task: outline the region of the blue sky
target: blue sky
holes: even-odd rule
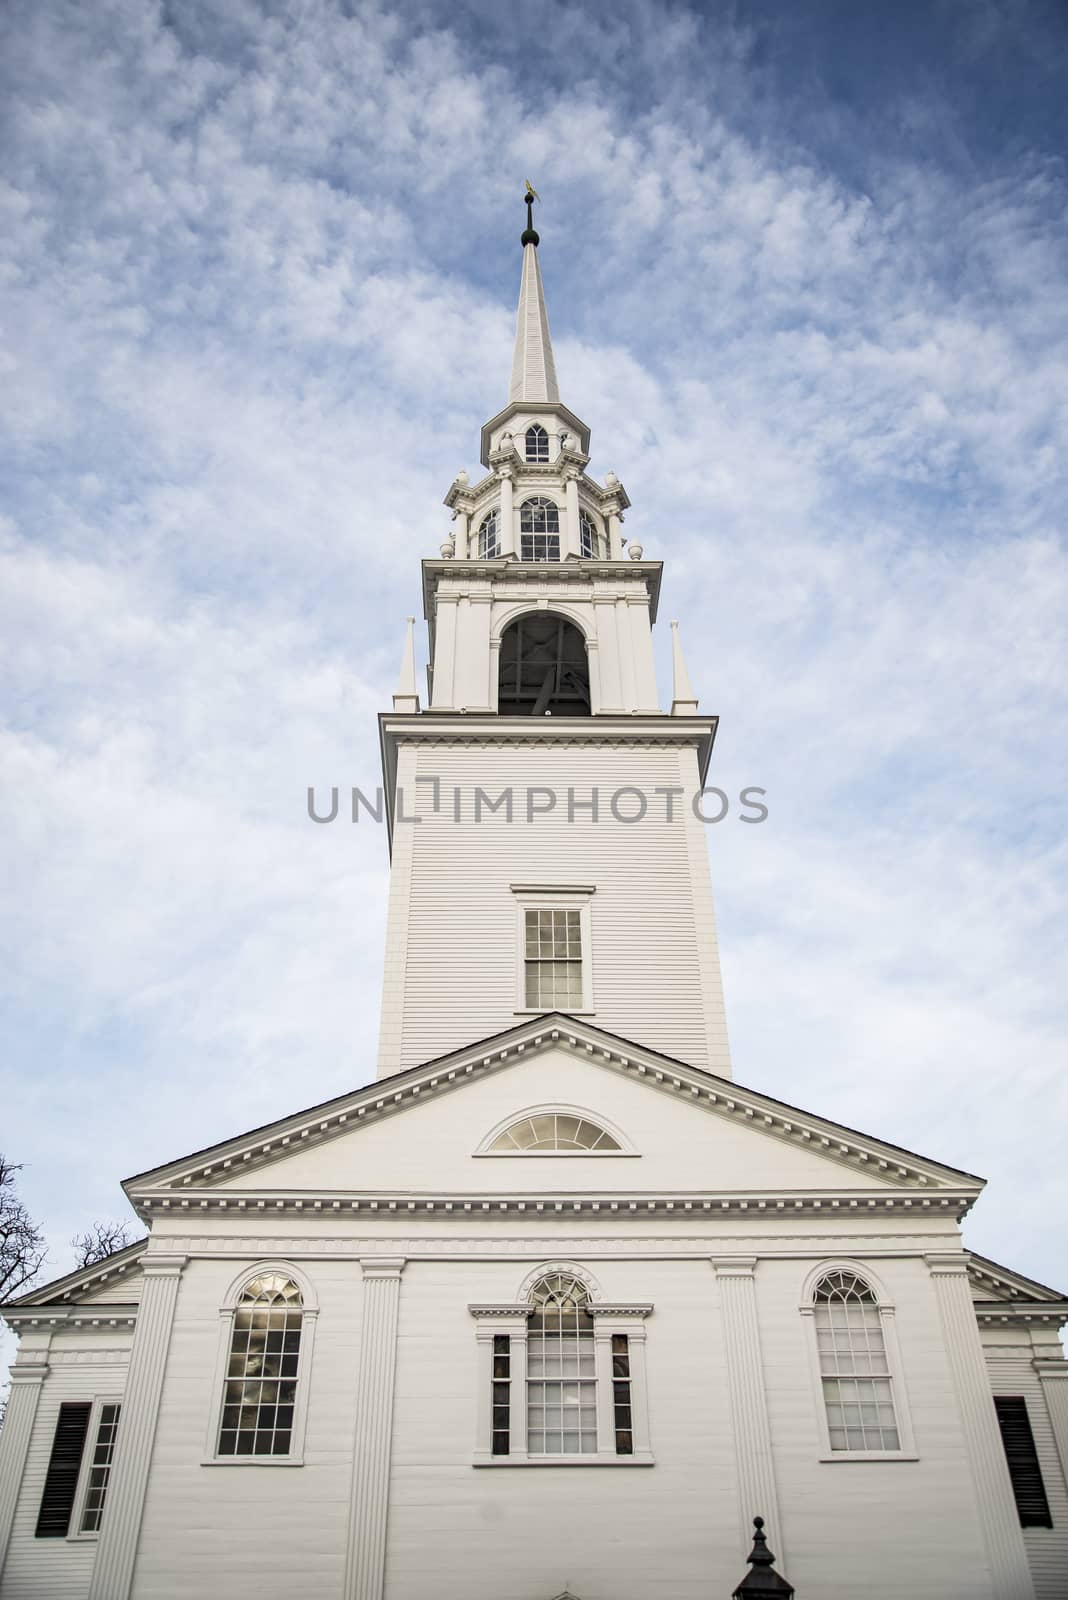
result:
[[[377,783],[376,711],[388,704],[407,614],[418,607],[418,561],[446,536],[442,495],[505,397],[518,275],[522,177],[541,190],[542,260],[564,399],[593,427],[593,471],[618,470],[634,502],[626,530],[666,564],[663,617],[678,616],[701,706],[722,716],[715,781],[769,790],[769,823],[709,829],[735,1068],[739,1080],[990,1178],[966,1234],[979,1251],[1065,1284],[1064,851],[1066,330],[1065,13],[1060,5],[1004,0],[869,7],[821,0],[722,5],[401,5],[9,0],[2,41],[0,596],[4,769],[3,1140],[63,1270],[68,1236],[93,1215],[123,1215],[120,1177],[364,1081],[374,1070],[387,866],[382,831],[309,825],[306,785]]]

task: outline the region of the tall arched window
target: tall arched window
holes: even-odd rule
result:
[[[899,1452],[901,1444],[882,1321],[875,1295],[867,1283],[854,1272],[840,1269],[828,1272],[819,1280],[814,1292],[814,1315],[819,1367],[831,1452]]]
[[[597,1453],[597,1383],[594,1330],[586,1289],[576,1278],[557,1274],[543,1279],[530,1292],[534,1310],[528,1322],[527,1363],[527,1448],[530,1455],[563,1455]]]
[[[559,514],[557,506],[551,501],[542,497],[534,497],[522,503],[520,515],[521,560],[535,562],[560,560]]]
[[[599,557],[601,553],[601,542],[597,526],[592,517],[583,509],[579,515],[580,553],[583,558],[592,559]]]
[[[499,523],[499,512],[495,509],[486,515],[479,526],[477,534],[477,559],[494,559],[500,555]]]
[[[235,1309],[225,1381],[217,1451],[219,1456],[287,1456],[291,1453],[303,1317],[302,1296],[295,1282],[280,1273],[266,1272],[246,1284]]]
[[[547,463],[549,459],[549,437],[545,428],[535,423],[526,430],[525,439],[525,457],[528,462]]]

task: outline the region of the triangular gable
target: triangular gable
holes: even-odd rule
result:
[[[92,1306],[103,1313],[106,1308],[132,1305],[139,1301],[142,1284],[141,1259],[147,1247],[148,1239],[143,1238],[87,1267],[81,1268],[26,1292],[1,1308],[7,1321],[18,1323],[20,1308],[70,1306]]]
[[[175,1191],[197,1191],[197,1208],[212,1204],[205,1192],[215,1190],[214,1203],[224,1207],[235,1202],[217,1193],[239,1179],[248,1204],[259,1174],[265,1191],[278,1192],[277,1164],[294,1155],[434,1100],[545,1051],[563,1049],[623,1075],[702,1113],[716,1116],[763,1137],[812,1152],[827,1164],[827,1177],[819,1188],[845,1192],[877,1188],[910,1195],[898,1204],[939,1205],[962,1215],[982,1188],[982,1180],[685,1064],[574,1018],[551,1013],[424,1064],[128,1180],[123,1189],[145,1216],[191,1202],[174,1198]],[[452,1200],[426,1202],[452,1209]]]
[[[973,1300],[979,1305],[988,1305],[992,1308],[1013,1306],[1017,1307],[1068,1306],[1068,1296],[1048,1286],[973,1252],[968,1253],[968,1274]]]

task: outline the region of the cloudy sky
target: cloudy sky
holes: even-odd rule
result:
[[[378,782],[376,712],[388,703],[419,568],[449,528],[441,497],[506,396],[526,174],[541,190],[541,255],[564,397],[593,428],[593,472],[619,471],[634,502],[625,530],[666,563],[664,617],[679,617],[701,706],[722,716],[713,782],[768,789],[769,822],[709,828],[735,1067],[740,1081],[990,1178],[966,1233],[975,1248],[1050,1282],[1068,1282],[1065,1242],[1065,543],[1068,359],[1065,97],[1068,21],[1059,0],[738,0],[729,4],[366,4],[352,0],[8,0],[2,15],[0,227],[3,869],[1,1142],[64,1270],[69,1236],[92,1216],[124,1216],[120,1177],[363,1082],[374,1073],[387,868],[383,830],[309,824],[306,786]]]

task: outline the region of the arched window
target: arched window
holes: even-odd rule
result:
[[[560,561],[559,515],[557,506],[551,501],[541,497],[534,497],[524,502],[521,507],[520,518],[521,544],[521,560],[534,562]]]
[[[565,1455],[597,1453],[597,1383],[594,1330],[586,1289],[576,1278],[556,1273],[537,1282],[530,1296],[534,1309],[528,1324],[527,1359],[527,1446],[529,1455]]]
[[[235,1308],[224,1387],[217,1451],[218,1456],[287,1456],[291,1453],[303,1317],[302,1294],[294,1281],[278,1272],[265,1272],[246,1284]]]
[[[545,428],[535,423],[527,429],[525,436],[525,457],[528,462],[547,463],[549,459],[549,437]]]
[[[485,516],[479,526],[477,534],[477,559],[494,559],[500,555],[499,523],[499,512],[495,509]]]
[[[556,1112],[543,1112],[520,1118],[499,1134],[488,1146],[487,1153],[587,1153],[591,1151],[619,1151],[621,1146],[614,1136],[595,1123],[574,1113]]]
[[[587,716],[591,714],[589,667],[585,637],[575,625],[559,615],[540,611],[522,614],[502,632],[499,659],[498,682],[498,710],[501,715]]]
[[[597,526],[592,517],[583,509],[579,514],[580,553],[583,558],[591,559],[598,558],[601,554],[601,541]]]
[[[867,1283],[853,1271],[838,1268],[823,1275],[814,1290],[814,1315],[819,1368],[831,1452],[899,1452],[901,1445],[882,1321],[875,1295]]]

